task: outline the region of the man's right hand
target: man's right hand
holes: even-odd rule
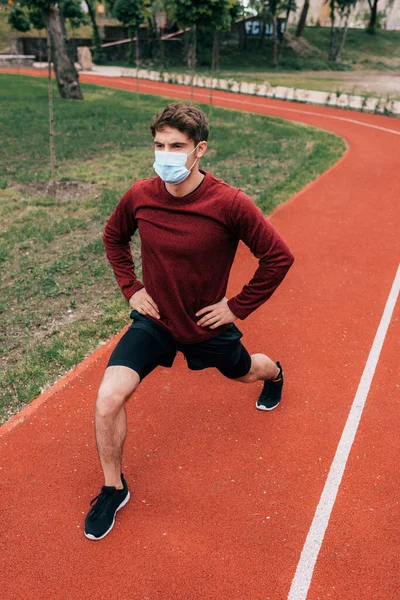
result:
[[[160,319],[159,309],[157,305],[150,295],[146,292],[145,288],[143,288],[133,294],[129,300],[129,304],[131,308],[135,310],[141,314],[151,316]]]

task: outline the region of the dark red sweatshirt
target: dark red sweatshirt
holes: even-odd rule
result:
[[[124,194],[106,225],[103,236],[106,253],[122,292],[127,300],[143,286],[159,307],[161,319],[152,319],[162,325],[180,343],[197,343],[213,337],[226,329],[228,325],[212,329],[200,327],[196,324],[200,317],[194,316],[200,309],[220,301],[225,296],[230,271],[238,244],[241,239],[259,260],[259,265],[253,277],[238,295],[229,300],[228,307],[238,318],[244,319],[268,299],[284,278],[293,261],[293,256],[283,240],[254,203],[245,193],[206,173],[201,186],[180,199],[168,193],[162,180],[158,177],[138,181]],[[138,227],[141,241],[143,284],[136,278],[129,241]]]

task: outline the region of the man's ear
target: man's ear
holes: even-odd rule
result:
[[[201,141],[198,146],[197,151],[197,156],[199,159],[206,153],[207,147],[207,142],[205,141]]]

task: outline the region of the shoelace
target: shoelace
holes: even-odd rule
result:
[[[92,499],[90,503],[91,507],[97,500],[97,504],[94,507],[91,512],[92,512],[91,516],[96,517],[101,514],[105,511],[111,498],[112,494],[102,491],[101,491],[99,495]]]

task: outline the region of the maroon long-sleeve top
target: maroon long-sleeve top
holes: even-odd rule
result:
[[[162,180],[158,177],[137,181],[123,196],[108,221],[103,234],[103,240],[108,258],[122,292],[128,301],[135,292],[144,287],[159,307],[161,319],[155,321],[163,326],[179,343],[197,343],[217,335],[229,325],[211,329],[198,326],[196,312],[223,299],[226,294],[228,279],[239,241],[242,240],[260,261],[252,280],[236,296],[229,299],[228,307],[240,319],[244,319],[268,299],[284,278],[293,261],[293,257],[287,245],[251,199],[242,191],[232,187],[206,172],[203,183],[191,193],[181,198],[169,194]],[[138,228],[141,240],[143,284],[136,276],[129,241]]]

